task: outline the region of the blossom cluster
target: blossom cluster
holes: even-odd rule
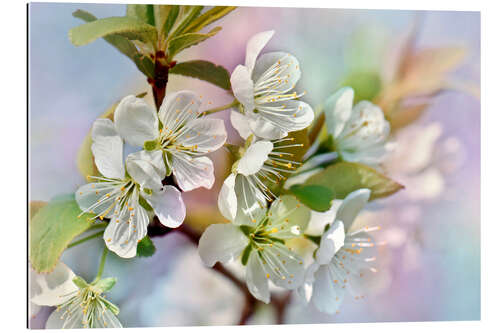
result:
[[[357,298],[364,298],[370,275],[377,271],[374,266],[376,243],[370,234],[376,227],[356,227],[355,219],[371,198],[371,189],[359,188],[346,195],[338,209],[331,212],[321,234],[312,235],[307,232],[313,210],[286,189],[285,183],[301,184],[309,175],[311,163],[319,159],[323,162],[318,145],[313,143],[305,155],[298,158],[291,150],[305,146],[292,134],[310,127],[318,118],[310,105],[303,100],[304,93],[295,88],[302,74],[297,57],[285,52],[261,53],[273,35],[273,30],[256,34],[248,41],[244,65],[238,65],[232,73],[230,80],[235,102],[230,113],[230,122],[245,143],[230,150],[235,158],[230,173],[224,181],[218,196],[218,208],[228,223],[212,224],[206,228],[199,241],[198,252],[207,267],[239,260],[244,268],[248,290],[258,300],[269,304],[271,297],[270,285],[293,291],[307,303],[312,303],[318,310],[328,313],[336,313],[347,291]],[[122,99],[114,111],[113,119],[98,119],[93,123],[91,149],[99,176],[88,176],[89,182],[79,188],[74,195],[83,215],[90,214],[95,221],[108,223],[102,237],[107,248],[123,259],[137,256],[137,245],[148,233],[148,226],[155,215],[166,228],[178,228],[187,216],[182,192],[214,187],[214,163],[207,155],[228,144],[224,121],[205,114],[197,93],[185,90],[166,94],[158,110],[139,97],[131,95]],[[360,163],[377,169],[391,149],[389,142],[390,126],[379,107],[365,100],[353,106],[354,91],[348,87],[338,91],[326,100],[323,107],[327,134],[331,141],[329,157],[343,161]],[[46,327],[119,327],[118,308],[101,296],[115,284],[105,279],[88,284],[61,263],[55,271],[40,279],[40,295],[30,299],[35,305],[58,305],[58,311],[51,316]],[[310,239],[317,248],[309,258],[290,246],[290,239]],[[58,280],[57,287],[47,289],[47,279]],[[129,145],[135,151],[124,157],[125,145]]]

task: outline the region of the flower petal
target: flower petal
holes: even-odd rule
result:
[[[205,156],[193,158],[186,154],[182,153],[174,153],[172,156],[172,170],[178,185],[184,191],[190,191],[197,188],[202,187],[209,189],[211,189],[215,180],[213,163],[209,158]]]
[[[370,196],[371,191],[368,189],[359,189],[347,195],[340,206],[337,212],[335,219],[343,222],[344,228],[347,232],[349,232],[354,220],[359,213],[364,207],[368,201]]]
[[[296,100],[287,100],[285,101],[259,104],[255,107],[258,110],[259,116],[263,118],[268,122],[277,127],[284,133],[288,134],[290,132],[301,130],[305,128],[311,124],[314,118],[314,112],[309,104]],[[270,131],[257,122],[251,124],[252,128],[257,135],[261,137],[262,131]],[[261,130],[258,126],[263,127]]]
[[[272,203],[268,213],[270,225],[277,228],[276,232],[273,233],[273,237],[284,239],[295,238],[301,235],[303,231],[307,228],[310,219],[311,213],[310,209],[298,202],[296,198],[290,195],[284,195]]]
[[[341,133],[336,138],[336,142],[341,150],[353,151],[362,151],[386,142],[390,132],[390,126],[387,120],[385,119],[383,111],[377,106],[367,101],[360,101],[353,109],[350,117]]]
[[[252,78],[257,90],[260,84],[270,80],[269,79],[271,70],[276,78],[276,82],[272,87],[273,90],[277,90],[283,93],[286,93],[294,88],[301,76],[300,66],[298,60],[293,55],[282,52],[273,52],[269,53],[266,53],[259,57],[256,62],[254,70],[252,74]]]
[[[30,271],[30,301],[41,306],[56,306],[63,303],[73,296],[72,293],[77,291],[78,287],[72,281],[75,275],[71,269],[63,263],[60,260],[52,272],[45,274],[39,274],[31,268]]]
[[[259,141],[251,144],[247,149],[243,155],[239,160],[236,168],[237,172],[243,175],[247,176],[252,175],[258,172],[262,167],[264,163],[268,158],[269,153],[273,150],[273,144],[269,141]]]
[[[83,322],[84,322],[83,311],[82,309],[75,309],[70,315],[66,314],[66,316],[62,317],[63,312],[68,308],[63,306],[60,311],[54,310],[48,318],[45,325],[45,329],[68,329],[85,328]]]
[[[246,66],[238,65],[234,70],[231,76],[230,80],[233,93],[235,97],[244,107],[246,112],[252,112],[254,108],[254,86],[253,82],[251,78],[251,73]]]
[[[97,119],[94,123],[92,130],[92,141],[91,149],[94,156],[95,163],[100,173],[105,177],[117,179],[124,179],[125,173],[123,163],[123,142],[116,131],[115,126],[111,120],[107,119]]]
[[[158,191],[163,187],[162,182],[166,174],[166,168],[163,159],[163,154],[161,150],[149,151],[141,150],[141,151],[134,153],[128,155],[126,161],[127,170],[130,175],[141,187]]]
[[[301,299],[306,304],[310,302],[312,296],[314,279],[314,275],[319,268],[321,266],[314,262],[307,268],[305,275],[304,282],[305,283],[297,288],[297,293]]]
[[[342,276],[338,274],[332,265],[321,265],[314,275],[313,291],[311,300],[317,309],[325,313],[332,314],[337,311],[345,295],[345,288],[342,288],[343,284]]]
[[[167,227],[176,228],[180,226],[184,220],[186,215],[186,209],[180,191],[173,186],[168,185],[158,192],[153,192],[153,194],[149,196],[145,195],[145,198],[151,206],[162,224]]]
[[[256,251],[252,251],[250,255],[249,260],[246,267],[246,281],[248,289],[253,296],[258,299],[267,304],[270,302],[269,282],[266,276],[263,265]]]
[[[327,128],[329,133],[335,138],[341,133],[344,128],[347,121],[351,116],[352,109],[353,105],[354,95],[354,91],[351,87],[346,87],[340,89],[326,100],[325,104],[324,111]]]
[[[235,180],[236,176],[232,173],[225,179],[218,196],[218,207],[222,215],[227,219],[231,221],[235,220],[237,208],[237,199],[235,191]]]
[[[112,216],[113,212],[110,208],[115,204],[116,197],[121,194],[120,188],[123,186],[124,182],[97,182],[83,185],[75,192],[75,198],[81,210],[89,213],[108,218]]]
[[[143,146],[144,142],[154,140],[158,137],[158,117],[154,108],[145,102],[142,98],[138,98],[132,95],[130,95],[122,99],[122,100],[117,107],[114,114],[114,122],[118,133],[125,141],[131,145],[141,147]]]
[[[137,244],[147,233],[147,227],[149,223],[149,217],[147,211],[139,203],[139,197],[136,189],[134,190],[126,205],[113,216],[105,230],[103,238],[108,248],[119,256],[125,258],[133,258],[136,254]]]
[[[272,247],[266,247],[260,252],[263,262],[263,268],[266,273],[266,276],[277,286],[291,290],[298,288],[304,281],[305,271],[302,258],[296,254],[284,245],[280,243],[275,242]]]
[[[264,218],[267,208],[267,202],[265,197],[262,193],[249,179],[249,178],[257,176],[251,176],[247,177],[242,175],[237,175],[235,182],[235,191],[237,199],[237,207],[236,216],[232,222],[237,225],[249,225],[253,226]]]
[[[391,144],[380,142],[380,143],[361,148],[358,150],[353,151],[345,150],[341,151],[342,157],[345,161],[360,163],[370,166],[375,167],[382,163],[389,154],[391,150]]]
[[[322,235],[320,245],[316,253],[316,260],[318,264],[323,265],[327,264],[331,261],[333,257],[344,245],[345,234],[344,227],[342,221],[336,220],[330,227],[327,232]]]
[[[211,267],[218,261],[222,263],[226,263],[237,258],[248,244],[249,240],[238,227],[231,224],[212,224],[206,228],[199,241],[198,250],[200,256],[204,264]]]
[[[346,263],[344,269],[349,271],[349,275],[345,277],[346,281],[346,285],[350,293],[354,296],[364,296],[368,291],[373,290],[375,286],[379,282],[375,267],[375,262],[377,254],[376,246],[374,246],[373,239],[371,235],[365,232],[357,231],[355,235],[348,235],[345,240],[346,246],[339,251],[336,255],[339,259],[344,256],[348,260],[342,260]],[[353,243],[355,247],[351,247]],[[355,253],[351,251],[355,249]]]
[[[108,309],[106,308],[103,312],[98,315],[94,323],[93,328],[122,328],[122,326],[120,322],[116,316]]]
[[[186,90],[182,90],[174,93],[170,93],[165,96],[159,111],[158,116],[163,125],[163,131],[168,131],[177,132],[184,124],[197,118],[200,112],[199,108],[201,104],[201,102],[194,92]]]
[[[262,50],[272,37],[275,31],[271,30],[270,31],[266,31],[258,33],[251,37],[247,43],[246,50],[245,65],[249,70],[250,74],[252,72],[257,58]]]
[[[288,135],[288,132],[283,130],[279,127],[271,122],[267,119],[258,114],[255,117],[249,118],[249,124],[252,131],[257,137],[268,140],[272,140],[284,138]]]
[[[217,119],[204,117],[202,118],[198,118],[189,122],[185,126],[186,128],[181,135],[177,138],[176,142],[185,147],[194,147],[194,150],[198,152],[207,153],[212,152],[220,148],[226,142],[227,135],[223,119]]]
[[[238,111],[233,109],[232,111],[231,109],[230,117],[231,123],[233,127],[243,139],[247,139],[252,133],[252,131],[249,125],[249,119]]]

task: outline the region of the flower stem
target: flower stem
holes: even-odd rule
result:
[[[95,282],[99,281],[102,275],[104,268],[106,260],[107,255],[109,251],[106,245],[104,245],[104,248],[101,256],[99,268],[96,276],[93,282]]]
[[[206,115],[211,114],[228,109],[237,105],[239,103],[235,98],[231,103],[218,107],[207,110],[203,112]]]
[[[74,242],[70,243],[67,247],[67,248],[71,248],[72,247],[80,244],[85,242],[89,240],[100,236],[104,234],[104,231],[101,231],[83,238]]]

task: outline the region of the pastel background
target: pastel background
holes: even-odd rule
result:
[[[373,204],[364,218],[374,220],[382,226],[381,235],[389,242],[378,258],[383,265],[380,282],[370,296],[360,302],[347,297],[338,315],[329,316],[318,313],[311,307],[305,309],[294,298],[285,316],[285,323],[480,320],[480,103],[477,96],[461,92],[446,92],[436,96],[426,114],[415,126],[415,133],[434,130],[437,134],[431,163],[437,171],[427,177],[395,177],[408,187],[392,198]],[[302,76],[299,89],[307,89],[306,101],[315,106],[323,102],[351,71],[361,68],[383,70],[399,37],[408,30],[416,14],[422,18],[417,40],[418,48],[458,45],[468,48],[465,62],[450,75],[480,87],[480,14],[473,12],[418,12],[390,10],[304,9],[282,8],[248,8],[242,7],[220,21],[223,29],[216,37],[181,54],[179,59],[205,59],[224,66],[230,71],[243,60],[246,41],[256,32],[273,29],[277,32],[265,50],[284,50],[293,53],[301,62]],[[76,167],[75,159],[79,146],[95,118],[124,95],[149,91],[145,79],[132,62],[102,40],[77,48],[70,43],[67,35],[70,28],[81,23],[70,15],[75,9],[85,9],[99,17],[124,16],[126,5],[70,4],[33,3],[29,7],[30,87],[30,130],[30,200],[46,200],[58,194],[74,192],[85,180]],[[119,281],[108,297],[122,309],[119,318],[125,326],[155,326],[233,324],[237,321],[243,300],[239,292],[222,277],[203,267],[193,246],[181,236],[174,233],[154,240],[158,251],[152,258],[124,260],[111,256],[103,275],[115,275]],[[78,274],[91,279],[95,273],[100,249],[95,241],[73,248],[64,254],[62,260]],[[169,90],[187,88],[200,92],[205,104],[222,105],[230,101],[232,96],[204,82],[171,76]],[[267,307],[261,306],[251,323],[271,323],[274,318]],[[42,327],[51,310],[47,308],[31,321],[32,327]]]

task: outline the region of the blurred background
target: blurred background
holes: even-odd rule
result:
[[[237,64],[244,62],[246,41],[255,33],[273,28],[276,32],[265,51],[283,50],[294,54],[300,61],[302,72],[299,90],[307,90],[306,101],[316,107],[343,84],[353,85],[358,96],[384,103],[394,95],[394,82],[405,82],[407,96],[398,95],[409,106],[398,120],[393,139],[398,144],[395,152],[383,167],[389,176],[407,187],[392,197],[370,204],[367,212],[360,217],[364,223],[382,226],[376,237],[386,242],[379,252],[379,275],[375,287],[364,300],[345,299],[339,314],[332,316],[321,314],[312,307],[304,308],[298,299],[293,298],[285,314],[285,323],[480,320],[480,103],[479,98],[480,66],[480,15],[476,12],[267,8],[241,7],[220,21],[223,30],[204,44],[189,49],[179,56],[180,60],[204,59],[223,66],[231,72]],[[30,129],[30,200],[49,200],[55,195],[74,192],[85,180],[78,170],[75,159],[80,145],[96,117],[125,95],[150,91],[145,79],[132,62],[102,40],[77,48],[68,39],[69,29],[82,23],[70,15],[75,9],[84,9],[99,17],[125,15],[125,5],[33,3],[29,7],[30,87]],[[111,254],[103,275],[116,276],[119,281],[108,297],[121,308],[119,317],[124,326],[225,325],[237,323],[244,301],[242,293],[223,277],[203,266],[193,245],[181,235],[173,233],[153,240],[158,250],[153,257],[119,260]],[[215,201],[228,162],[223,151],[213,155],[219,178],[212,191],[198,190],[185,195],[192,227],[201,231],[206,224],[221,222]],[[96,274],[102,241],[93,240],[64,252],[62,260],[79,275],[91,279]],[[218,88],[203,82],[171,75],[167,91],[190,88],[203,96],[202,109],[225,104],[232,100],[232,96]],[[275,319],[271,307],[261,305],[249,323],[273,324]],[[45,307],[31,322],[31,327],[42,328],[51,309]],[[230,142],[239,140],[227,121]],[[216,115],[227,120],[227,114],[223,112]]]

